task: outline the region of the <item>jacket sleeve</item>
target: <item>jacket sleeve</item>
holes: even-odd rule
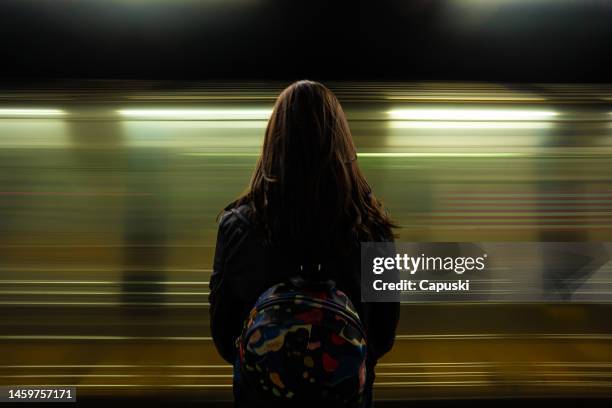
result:
[[[400,300],[398,295],[395,302],[373,302],[367,303],[366,316],[368,327],[368,340],[373,354],[373,358],[377,360],[392,349],[395,338],[400,315]],[[395,245],[391,245],[393,249],[389,248],[384,249],[384,256],[394,256],[395,252]],[[393,243],[395,239],[391,236],[385,239],[384,241]],[[399,279],[399,275],[397,270],[389,271],[395,274],[397,279]]]
[[[394,343],[400,312],[400,306],[398,302],[372,302],[367,306],[368,334],[368,341],[370,345],[370,349],[373,353],[373,359],[377,360],[390,351]]]
[[[229,284],[228,272],[225,267],[226,263],[228,243],[229,239],[228,232],[230,221],[232,217],[231,213],[226,213],[221,218],[219,224],[213,266],[213,271],[210,279],[209,288],[210,288],[209,297],[210,328],[215,347],[224,360],[234,365],[236,354],[235,341],[240,332],[241,324],[241,312],[240,303],[233,293]]]

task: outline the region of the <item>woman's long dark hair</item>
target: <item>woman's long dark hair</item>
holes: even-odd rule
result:
[[[391,238],[394,226],[380,201],[374,197],[368,184],[358,165],[356,151],[346,117],[336,96],[327,88],[318,82],[303,80],[292,84],[283,91],[277,99],[267,126],[262,152],[257,163],[248,189],[243,195],[231,204],[229,208],[247,204],[253,208],[253,219],[269,241],[305,248],[319,252],[328,250],[341,251],[358,241],[372,241]]]

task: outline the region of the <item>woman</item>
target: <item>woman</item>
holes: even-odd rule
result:
[[[360,303],[360,241],[393,241],[392,224],[381,204],[374,196],[358,165],[356,152],[345,115],[335,95],[322,84],[311,81],[299,81],[286,88],[277,99],[265,133],[263,148],[248,189],[242,196],[227,206],[220,218],[213,272],[210,282],[210,311],[212,336],[218,351],[227,362],[234,364],[236,360],[236,340],[249,313],[258,297],[269,287],[285,280],[299,265],[310,262],[322,265],[322,273],[335,282],[337,288],[347,294],[355,306],[367,335],[368,353],[365,404],[370,406],[375,365],[378,359],[392,348],[399,315],[399,305],[395,303]],[[234,392],[237,406],[253,406],[235,381]]]

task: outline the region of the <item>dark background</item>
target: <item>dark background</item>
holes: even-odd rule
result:
[[[2,79],[98,78],[164,79],[291,79],[305,77],[317,79],[391,79],[595,82],[610,82],[612,61],[612,0],[390,0],[368,1],[318,0],[38,0],[3,0],[0,4],[0,35]]]

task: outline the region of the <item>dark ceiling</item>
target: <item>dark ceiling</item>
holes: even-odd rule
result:
[[[384,0],[375,1],[269,0],[36,0],[3,0],[0,4],[0,38],[2,50],[2,78],[48,79],[53,78],[216,79],[291,79],[305,77],[320,79],[414,79],[573,82],[610,82],[612,61],[612,0]]]

